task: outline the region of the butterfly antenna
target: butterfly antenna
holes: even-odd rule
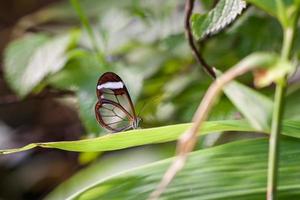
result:
[[[144,101],[143,104],[142,108],[140,109],[137,116],[140,116],[140,112],[141,114],[144,109],[145,108],[149,105],[149,102]],[[155,97],[154,99],[153,97],[153,101],[156,101],[159,97]],[[152,102],[152,100],[150,101],[151,102]]]
[[[146,102],[144,100],[142,108],[140,109],[137,115],[138,116],[140,116],[140,112],[141,114],[144,108],[145,108]]]

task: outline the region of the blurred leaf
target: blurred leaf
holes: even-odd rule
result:
[[[174,149],[167,150],[168,146],[155,145],[151,146],[148,146],[137,148],[114,152],[103,156],[97,161],[81,170],[69,179],[61,184],[43,199],[52,200],[67,199],[79,191],[92,185],[113,175],[118,174],[143,165],[169,157],[173,155]],[[164,152],[168,151],[168,153]]]
[[[81,87],[80,90],[76,93],[78,98],[79,108],[79,114],[82,121],[89,135],[95,135],[97,136],[103,132],[103,128],[99,125],[95,117],[95,114],[94,107],[97,101],[95,85],[96,87],[96,81],[94,82],[90,82],[90,87],[87,86],[89,85],[84,85],[87,87]]]
[[[34,35],[27,35],[24,37],[16,40],[10,43],[6,49],[4,55],[4,75],[7,81],[14,91],[19,95],[24,94],[23,84],[23,80],[24,72],[26,71],[26,67],[30,61],[30,59],[35,51],[42,45],[43,45],[51,39],[43,34],[36,34]]]
[[[81,165],[85,165],[91,163],[97,159],[102,153],[103,152],[83,152],[79,154],[78,161],[80,164]]]
[[[273,103],[270,99],[258,92],[244,85],[237,82],[237,81],[233,81],[224,87],[224,92],[226,95],[237,108],[245,117],[251,124],[254,127],[258,130],[269,130],[272,115]]]
[[[262,15],[262,13],[256,9],[248,9],[239,19],[239,23],[235,23],[225,32],[220,33],[217,37],[213,37],[206,41],[204,50],[203,55],[207,60],[207,62],[221,70],[224,71],[234,64],[248,55],[252,53],[257,51],[259,52],[263,51],[268,52],[280,52],[281,47],[282,43],[282,30],[280,25],[276,19],[271,17],[267,15]],[[270,34],[270,30],[272,30],[272,34]]]
[[[220,31],[235,20],[240,13],[241,15],[241,13],[246,6],[246,2],[242,0],[220,0],[217,4],[212,10],[205,14],[193,14],[191,21],[193,33],[198,40],[206,36],[207,35],[214,34]]]
[[[265,198],[268,149],[268,139],[258,139],[235,142],[191,153],[184,169],[180,172],[159,199],[207,199],[221,200],[228,199],[260,200]],[[99,199],[107,200],[112,199],[116,200],[120,199],[146,199],[149,195],[156,187],[165,171],[172,161],[171,159],[158,162],[115,175],[98,181],[98,183],[89,187],[79,191],[68,199],[88,200]],[[281,146],[280,165],[279,170],[280,174],[278,191],[280,199],[297,199],[300,194],[299,178],[300,174],[299,168],[300,160],[294,158],[300,156],[300,152],[299,147],[300,141],[294,139],[286,138],[281,141]]]
[[[71,53],[72,55],[70,59],[62,71],[48,78],[48,83],[60,89],[74,90],[78,99],[79,111],[79,115],[81,119],[84,126],[89,134],[95,134],[101,132],[101,128],[98,124],[95,118],[94,111],[94,106],[97,100],[96,95],[96,84],[99,77],[104,71],[104,66],[98,62],[97,57],[89,52],[81,50],[76,50]]]
[[[179,124],[177,125],[173,125],[154,128],[133,130],[114,134],[109,134],[101,137],[89,139],[74,141],[49,142],[47,143],[35,143],[29,144],[21,148],[12,149],[0,150],[0,154],[7,154],[19,152],[31,149],[37,147],[49,148],[53,148],[70,151],[81,152],[92,152],[109,151],[144,145],[148,144],[163,143],[176,140],[191,124]],[[227,120],[222,121],[208,121],[204,123],[200,131],[201,135],[205,135],[211,133],[227,131],[238,131],[255,132],[257,131],[244,120]],[[286,120],[283,124],[283,134],[289,136],[300,138],[300,125],[299,121]],[[268,129],[261,132],[268,133],[270,129]]]
[[[276,16],[277,12],[276,14],[277,7],[276,6],[276,1],[274,0],[245,0],[248,2],[255,5],[256,6],[261,9],[265,11],[269,14],[273,16]]]
[[[297,138],[300,138],[300,130],[299,121],[291,120],[285,120],[284,123],[283,128],[282,126],[283,132],[282,134]]]
[[[245,0],[248,2],[254,5],[263,10],[269,14],[275,17],[279,17],[278,7],[277,5],[278,1],[274,0]],[[291,5],[292,1],[290,0],[281,0],[285,6],[287,6]]]
[[[280,25],[277,20],[271,17],[263,15],[259,12],[253,9],[248,11],[239,19],[244,21],[243,23],[233,26],[229,33],[227,32],[228,37],[225,37],[229,40],[232,40],[231,46],[227,47],[225,50],[231,49],[241,58],[242,58],[251,53],[255,51],[262,51],[279,52],[281,48],[282,29],[281,29]],[[270,30],[273,30],[272,34],[270,34]]]
[[[23,97],[30,93],[35,87],[39,85],[44,78],[48,75],[58,72],[65,64],[68,58],[66,52],[70,45],[74,43],[74,37],[77,37],[77,34],[67,34],[65,35],[57,36],[51,39],[42,35],[37,35],[23,38],[12,43],[11,43],[6,51],[5,58],[5,66],[8,82],[17,93],[19,95]]]
[[[68,24],[71,21],[78,20],[78,16],[76,14],[69,1],[56,1],[32,14],[27,15],[19,20],[19,24],[21,24],[21,27],[29,28],[33,26],[36,26],[40,24],[45,24],[53,22],[64,22]],[[97,17],[106,11],[112,8],[121,8],[125,9],[128,7],[133,6],[134,2],[131,0],[125,0],[121,1],[117,0],[104,1],[94,0],[80,0],[80,3],[89,18],[95,18]],[[29,19],[32,23],[26,23]],[[62,31],[60,30],[54,30],[57,31]],[[62,25],[64,24],[59,24]]]
[[[272,111],[272,106],[273,108],[272,102],[261,94],[250,89],[243,85],[233,81],[232,80],[229,84],[225,85],[223,89],[225,94],[231,101],[239,110],[251,124],[255,129],[260,130],[268,130],[270,126],[269,127],[269,123]],[[267,68],[273,67],[278,59],[278,55],[265,52],[255,52],[246,57],[233,66],[233,68],[243,68],[248,67],[248,69]],[[240,72],[240,76],[244,73]]]
[[[36,147],[36,146],[48,148],[56,148],[70,151],[85,152],[89,152],[108,151],[120,149],[148,144],[158,143],[162,143],[176,140],[191,124],[177,124],[179,125],[174,125],[155,128],[134,130],[112,134],[108,134],[104,136],[96,138],[74,141],[51,142],[49,143],[36,143],[28,145],[22,148],[16,149],[4,150],[0,151],[0,154],[14,153],[26,150]],[[206,122],[201,130],[201,134],[207,134],[212,132],[231,131],[256,131],[248,125],[245,121],[234,120],[232,121],[216,121]]]
[[[99,63],[95,55],[83,50],[78,49],[69,52],[69,60],[61,71],[47,78],[47,83],[53,86],[63,90],[71,90],[78,91],[82,87],[92,82],[95,85],[100,74],[104,72],[104,67]],[[92,87],[95,89],[95,86]]]
[[[284,119],[287,119],[300,120],[300,108],[299,104],[300,100],[300,89],[298,89],[293,92],[287,95],[285,101]]]

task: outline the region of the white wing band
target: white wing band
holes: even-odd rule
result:
[[[97,86],[98,91],[99,90],[103,88],[108,89],[119,89],[123,88],[124,84],[123,83],[119,81],[120,82],[107,82],[103,84]]]

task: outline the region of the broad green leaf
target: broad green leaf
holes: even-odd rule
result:
[[[220,31],[235,20],[240,13],[241,15],[241,13],[246,6],[246,5],[245,1],[241,0],[220,0],[216,6],[212,10],[205,14],[195,14],[193,15],[191,20],[193,33],[197,39],[201,39],[207,35],[214,34]]]
[[[46,148],[54,148],[71,151],[84,152],[90,152],[109,151],[121,149],[148,144],[158,143],[162,143],[176,140],[191,124],[179,124],[177,125],[173,125],[155,128],[145,129],[141,129],[122,132],[115,134],[108,134],[104,136],[96,138],[74,141],[51,142],[47,143],[38,143],[30,144],[22,148],[5,150],[0,151],[0,154],[5,154],[18,152],[30,149],[38,146]],[[214,132],[229,131],[256,131],[244,121],[234,120],[232,121],[216,121],[206,122],[201,130],[201,134],[206,134]]]
[[[83,152],[91,152],[110,151],[122,149],[149,144],[162,143],[177,140],[178,138],[191,124],[176,124],[178,125],[173,125],[154,128],[134,130],[112,134],[107,134],[107,135],[95,138],[73,141],[50,142],[42,143],[32,143],[20,148],[12,149],[0,150],[0,154],[7,154],[19,152],[28,150],[37,147],[50,148],[54,148],[68,151]],[[204,135],[211,133],[227,131],[256,132],[257,130],[253,128],[250,124],[243,120],[227,120],[222,121],[209,121],[204,123],[202,128],[199,132],[199,134]],[[288,120],[283,122],[283,130],[282,134],[293,137],[300,138],[300,125],[299,121],[294,121]],[[269,129],[262,131],[265,133],[269,133]]]
[[[68,48],[74,41],[73,37],[77,37],[77,34],[68,34],[64,35],[58,36],[51,38],[39,35],[25,37],[10,44],[10,45],[6,51],[5,58],[5,70],[8,82],[17,93],[19,95],[23,97],[30,93],[47,75],[55,73],[61,69],[65,64],[67,60],[67,56],[66,52]]]
[[[161,200],[170,199],[201,199],[222,200],[226,199],[260,200],[265,198],[268,150],[268,139],[257,139],[255,140],[250,140],[235,142],[191,153],[184,169],[176,176],[174,180],[160,198]],[[149,195],[156,187],[164,173],[170,164],[172,159],[168,159],[163,161],[158,162],[118,174],[100,179],[97,184],[84,188],[66,199],[88,200],[99,199],[105,200],[142,199],[146,199]],[[280,199],[297,199],[300,194],[300,187],[299,183],[300,169],[299,171],[300,160],[295,158],[300,157],[299,140],[288,138],[281,140],[281,149],[279,173],[279,184],[278,191]]]
[[[232,82],[225,86],[223,90],[226,95],[230,100],[237,108],[250,123],[254,127],[258,130],[269,130],[272,114],[273,102],[269,98],[258,92],[236,81],[232,81]]]
[[[240,111],[251,124],[255,129],[263,131],[269,129],[269,123],[272,111],[273,106],[271,100],[265,97],[261,94],[236,82],[233,81],[225,86],[224,87],[224,92],[231,101]],[[240,70],[244,68],[253,69],[262,68],[272,68],[278,59],[278,55],[269,53],[259,52],[251,54],[240,61],[233,67]],[[242,75],[243,73],[239,74]]]
[[[50,38],[43,34],[37,34],[35,35],[27,35],[24,37],[11,42],[4,52],[4,75],[7,81],[11,87],[16,93],[20,95],[24,93],[23,90],[22,80],[27,66],[33,53],[41,46],[50,40]]]

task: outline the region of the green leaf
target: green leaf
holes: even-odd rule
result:
[[[87,52],[80,50],[76,50],[71,52],[70,53],[70,59],[67,63],[64,69],[52,76],[47,79],[48,84],[49,84],[60,89],[69,90],[75,91],[78,99],[79,109],[79,115],[88,133],[93,134],[100,133],[101,129],[96,120],[94,114],[94,106],[96,102],[96,94],[95,89],[97,81],[99,77],[104,71],[103,65],[99,64],[96,56]]]
[[[30,149],[38,146],[46,148],[54,148],[71,151],[82,152],[90,152],[109,151],[121,149],[149,144],[158,143],[162,143],[176,140],[191,124],[177,124],[179,125],[174,125],[155,128],[145,129],[141,129],[122,132],[115,134],[108,134],[104,136],[96,138],[74,141],[51,142],[47,143],[34,143],[26,146],[22,148],[5,150],[0,151],[0,154],[5,154],[18,152]],[[232,121],[216,121],[206,122],[203,126],[201,134],[206,134],[214,132],[229,131],[256,131],[244,121],[234,120]]]
[[[224,92],[231,101],[240,111],[251,124],[255,129],[263,131],[269,129],[269,123],[271,116],[273,106],[272,101],[255,91],[243,85],[236,82],[232,81],[223,88]],[[269,53],[259,52],[251,54],[240,61],[232,68],[237,68],[241,69],[242,68],[249,67],[253,69],[262,68],[272,68],[278,59],[278,55]]]
[[[246,6],[246,5],[245,1],[241,0],[220,0],[216,6],[212,10],[205,14],[194,14],[191,19],[193,33],[197,39],[201,39],[207,35],[214,34],[220,31],[233,22]]]
[[[229,199],[260,200],[265,198],[266,188],[266,181],[268,146],[268,139],[258,139],[254,140],[250,140],[235,142],[191,153],[184,169],[176,176],[174,180],[159,199],[203,199],[220,200]],[[67,199],[88,200],[99,199],[108,200],[112,199],[116,200],[120,199],[146,199],[155,188],[159,182],[164,172],[170,164],[172,159],[165,160],[141,167],[112,176],[100,179],[97,184],[84,188],[71,196]],[[300,151],[299,147],[300,141],[288,138],[281,140],[280,170],[279,185],[278,191],[280,199],[296,199],[300,196],[299,173],[300,159],[294,159],[300,156]]]
[[[89,134],[98,136],[102,132],[104,131],[98,123],[95,117],[95,114],[94,107],[97,101],[97,98],[95,94],[95,86],[96,81],[92,83],[91,83],[90,87],[87,86],[83,88],[83,86],[76,94],[78,98],[79,110],[79,114],[82,121],[86,129]]]
[[[232,82],[225,86],[223,90],[226,95],[230,100],[243,115],[251,124],[255,129],[260,130],[269,130],[272,114],[273,102],[268,98],[262,94],[236,81],[232,81]]]
[[[35,35],[26,37],[11,43],[6,51],[5,56],[5,69],[6,75],[8,82],[16,92],[19,96],[23,97],[30,93],[47,75],[55,73],[61,69],[65,64],[67,60],[67,56],[66,52],[68,48],[74,41],[74,37],[77,37],[77,34],[67,34],[65,35],[57,36],[54,38],[50,38],[43,35]]]
[[[273,16],[276,16],[277,15],[276,11],[277,7],[276,4],[276,0],[245,0],[248,2],[254,5],[263,10],[269,14]]]
[[[297,138],[300,138],[300,128],[299,121],[291,120],[285,120],[284,122],[282,134]]]
[[[177,140],[178,138],[191,124],[176,124],[178,125],[173,125],[154,128],[133,130],[114,134],[108,134],[104,136],[95,138],[73,141],[50,142],[42,143],[33,143],[20,148],[12,149],[0,150],[0,154],[7,154],[19,152],[28,150],[36,147],[51,148],[59,149],[63,150],[79,152],[91,152],[110,151],[128,148],[138,146],[149,144],[162,143]],[[199,134],[204,135],[211,133],[227,131],[255,132],[258,131],[245,121],[243,120],[225,120],[223,121],[209,121],[204,123],[202,128],[199,132]],[[299,121],[294,121],[288,120],[283,122],[283,134],[289,136],[300,138],[300,125]],[[262,131],[269,134],[269,129]]]
[[[284,119],[289,119],[300,120],[300,108],[299,104],[300,100],[300,88],[292,92],[288,93],[285,100],[285,104]]]
[[[154,145],[138,148],[133,148],[126,150],[114,152],[113,156],[102,157],[88,166],[84,168],[54,189],[54,190],[43,199],[50,200],[67,199],[75,193],[89,186],[99,182],[99,180],[106,178],[113,175],[121,173],[140,166],[171,157],[174,153],[174,145]],[[169,147],[172,146],[172,148]]]
[[[10,43],[8,47],[5,49],[4,56],[4,75],[7,81],[11,87],[16,93],[20,95],[24,93],[23,90],[23,79],[24,73],[32,55],[34,51],[35,51],[42,45],[43,45],[51,39],[47,36],[42,34],[37,34],[35,35],[28,35],[22,38],[16,40]]]
[[[273,16],[278,18],[283,24],[287,23],[284,21],[289,20],[286,18],[287,10],[288,10],[287,8],[293,4],[293,1],[289,0],[279,0],[281,1],[273,0],[245,0],[248,2],[254,5],[263,10],[269,14]],[[279,1],[279,5],[278,3]]]

